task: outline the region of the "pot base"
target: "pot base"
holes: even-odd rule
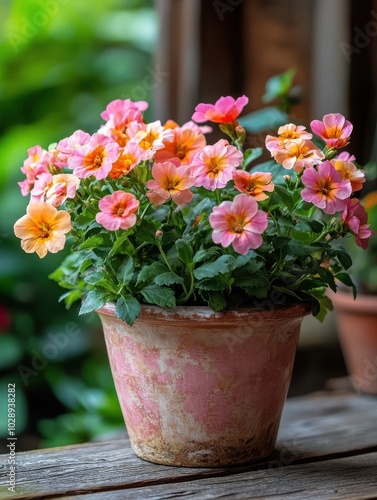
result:
[[[172,446],[162,440],[148,444],[142,442],[138,443],[131,439],[131,445],[134,452],[138,457],[146,461],[158,464],[189,467],[219,467],[240,465],[244,465],[257,462],[268,457],[273,453],[278,429],[272,429],[256,437],[241,441],[239,445],[226,446],[225,439],[220,444],[218,439],[205,443],[199,443],[194,441],[182,443],[181,445]],[[257,441],[257,447],[253,444]]]

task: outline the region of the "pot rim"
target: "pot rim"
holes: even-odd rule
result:
[[[263,309],[263,302],[259,308],[255,306],[245,307],[241,307],[237,309],[215,312],[206,306],[178,306],[174,308],[164,308],[156,305],[142,304],[140,317],[135,321],[152,323],[164,321],[172,323],[190,320],[190,322],[201,323],[206,323],[209,319],[212,323],[227,324],[233,324],[235,320],[239,321],[243,319],[250,321],[251,315],[254,322],[264,322],[268,321],[279,322],[283,322],[291,320],[295,318],[300,319],[309,314],[311,309],[310,303],[306,302],[283,305],[275,305],[269,301],[265,306],[267,310]],[[115,302],[109,302],[95,312],[101,316],[106,316],[116,318],[115,313]]]
[[[355,301],[351,292],[346,292],[338,289],[336,293],[332,292],[329,296],[333,303],[335,308],[339,310],[343,310],[364,315],[365,314],[375,315],[377,311],[377,295],[358,294]]]

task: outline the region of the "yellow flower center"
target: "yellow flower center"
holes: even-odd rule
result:
[[[102,146],[97,146],[94,150],[85,156],[84,162],[85,166],[92,170],[97,170],[101,168],[104,157],[104,147]]]
[[[50,225],[45,222],[42,222],[40,225],[39,229],[40,229],[39,237],[43,239],[47,239],[49,238],[51,233],[51,229]]]
[[[154,141],[158,138],[158,134],[152,131],[151,131],[147,133],[146,134],[143,138],[139,144],[139,145],[142,149],[147,150],[151,148],[153,144]]]

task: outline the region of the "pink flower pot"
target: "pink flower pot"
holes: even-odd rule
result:
[[[143,306],[141,316],[132,327],[115,317],[113,304],[109,304],[98,311],[102,321],[108,353],[117,392],[134,452],[141,458],[155,463],[185,466],[220,466],[246,463],[258,460],[271,454],[274,448],[282,411],[290,381],[301,321],[309,310],[302,304],[266,312],[255,309],[244,309],[215,313],[205,307],[178,307],[174,309],[164,309],[152,306]]]
[[[351,293],[339,291],[335,294],[331,294],[331,299],[334,305],[339,338],[345,362],[350,375],[350,379],[355,389],[359,392],[377,395],[377,296],[359,294],[355,301]]]

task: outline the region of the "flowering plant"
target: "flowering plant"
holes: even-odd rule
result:
[[[303,127],[290,123],[279,128],[276,136],[266,136],[266,148],[274,159],[255,166],[250,165],[263,153],[262,148],[244,149],[246,133],[237,120],[248,100],[243,96],[237,99],[222,97],[214,104],[198,104],[190,122],[180,126],[174,121],[146,123],[142,114],[148,104],[142,101],[114,100],[101,115],[106,122],[93,136],[80,130],[46,150],[38,146],[31,148],[21,170],[27,176],[20,184],[22,194],[31,196],[26,215],[16,222],[14,229],[26,253],[36,252],[39,257],[62,250],[68,239],[71,251],[51,277],[68,290],[63,296],[68,306],[81,298],[81,314],[96,310],[109,301],[116,301],[116,315],[131,325],[139,315],[141,303],[170,307],[178,305],[207,305],[215,311],[249,305],[261,307],[295,301],[311,301],[313,314],[322,317],[331,306],[325,289],[337,290],[337,281],[354,286],[346,270],[352,265],[349,255],[336,241],[339,236],[354,235],[357,245],[366,248],[371,234],[364,209],[354,194],[362,188],[365,178],[352,155],[337,150],[348,144],[353,126],[341,114],[330,114],[311,123],[311,130],[324,142],[322,150],[312,142],[312,134]],[[207,121],[217,123],[227,138],[208,145],[206,136],[212,129],[201,124]]]

